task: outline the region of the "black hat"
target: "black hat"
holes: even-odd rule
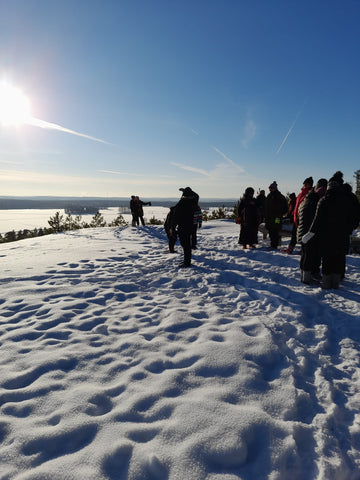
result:
[[[329,182],[333,182],[332,181],[336,182],[341,185],[344,183],[343,177],[343,173],[341,171],[337,171],[330,179]]]
[[[326,179],[324,178],[322,178],[318,180],[316,186],[316,190],[322,187],[325,187],[326,188],[328,183]]]
[[[313,178],[311,177],[309,177],[305,179],[303,183],[304,184],[311,184],[309,185],[313,186]]]
[[[185,196],[191,196],[193,193],[192,189],[189,187],[185,187],[187,188],[182,189],[184,197]]]

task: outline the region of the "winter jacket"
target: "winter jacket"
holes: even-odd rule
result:
[[[359,218],[353,201],[349,195],[341,185],[336,184],[327,190],[325,196],[318,202],[316,213],[310,229],[318,239],[322,255],[327,256],[332,256],[344,254],[348,252],[350,240],[350,235]]]
[[[194,213],[197,208],[197,200],[193,195],[189,196],[185,196],[183,195],[180,200],[177,204],[174,209],[174,213],[171,222],[171,228],[173,229],[176,227],[178,227],[179,232],[186,233],[191,233],[193,229],[194,221]]]
[[[299,209],[301,204],[305,198],[308,193],[310,192],[311,188],[308,188],[302,187],[301,191],[297,197],[295,207],[293,213],[293,219],[296,226],[297,228],[299,221]]]
[[[245,196],[240,199],[238,211],[238,216],[241,222],[241,228],[240,232],[239,243],[244,245],[257,243],[258,226],[261,220],[261,214],[256,199],[245,195]]]
[[[278,190],[274,190],[266,197],[265,208],[265,222],[267,230],[276,228],[280,230],[283,215],[287,212],[288,208],[286,199]]]
[[[297,243],[301,243],[302,238],[309,230],[313,220],[315,216],[317,205],[320,198],[318,194],[313,188],[306,196],[300,205],[298,213]]]

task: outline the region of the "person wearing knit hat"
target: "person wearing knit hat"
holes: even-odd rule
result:
[[[335,182],[341,185],[344,183],[343,177],[343,173],[341,171],[337,171],[329,180],[329,184],[331,182]]]
[[[274,181],[269,185],[269,189],[274,190],[276,190],[278,186],[276,181]]]
[[[339,284],[344,275],[346,262],[346,254],[348,253],[350,241],[350,236],[354,228],[358,226],[360,219],[360,208],[357,201],[357,207],[353,198],[346,191],[341,183],[342,177],[341,172],[336,172],[329,183],[324,197],[319,201],[314,219],[307,233],[302,237],[303,245],[317,240],[319,244],[322,261],[322,278],[321,285],[323,289],[339,288]]]
[[[311,225],[315,215],[318,202],[325,195],[326,191],[327,179],[319,179],[315,188],[312,188],[301,204],[299,210],[299,221],[297,231],[297,240],[301,245],[300,272],[301,270],[301,282],[307,284],[319,284],[321,280],[321,276],[320,272],[321,262],[320,246],[317,238],[312,239],[312,241],[306,244],[302,243],[302,238],[308,231]]]
[[[288,207],[286,199],[281,193],[278,189],[276,181],[275,181],[270,184],[269,188],[270,192],[266,198],[264,214],[265,220],[265,225],[269,233],[270,241],[270,248],[276,250],[279,245],[280,239],[280,232],[282,224],[282,219],[283,215],[287,212]]]
[[[176,228],[182,248],[184,252],[184,261],[178,266],[181,268],[186,268],[191,267],[191,236],[193,232],[194,222],[194,214],[198,206],[198,202],[199,196],[189,187],[187,187],[182,190],[183,194],[180,200],[175,206],[171,221],[171,225],[169,231],[170,235],[174,235]]]
[[[305,198],[308,193],[309,193],[313,186],[313,179],[310,175],[310,177],[305,178],[302,188],[296,199],[295,206],[293,212],[293,225],[291,239],[289,244],[285,252],[286,253],[291,254],[296,246],[297,240],[297,229],[299,221],[299,209],[301,204]]]

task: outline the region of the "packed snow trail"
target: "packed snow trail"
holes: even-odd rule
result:
[[[194,251],[192,269],[177,269],[183,255],[179,246],[175,255],[167,254],[167,240],[162,226],[85,230],[0,245],[1,277],[0,380],[0,479],[107,479],[232,480],[236,479],[355,480],[360,478],[359,371],[359,256],[349,256],[347,277],[339,291],[325,291],[299,283],[299,256],[267,251],[264,242],[254,251],[241,251],[237,243],[238,226],[228,221],[207,222],[199,232],[199,249]]]

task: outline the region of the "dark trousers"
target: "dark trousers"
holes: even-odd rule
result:
[[[191,263],[191,232],[189,232],[179,231],[179,240],[184,252],[184,264],[186,265],[190,265]]]
[[[322,261],[322,271],[323,275],[338,274],[343,275],[345,274],[346,254],[337,254],[335,255],[324,255]]]
[[[141,216],[139,217],[142,225],[145,226],[145,224],[143,216]]]
[[[279,230],[276,226],[275,228],[269,228],[268,232],[269,234],[271,247],[273,248],[277,248],[279,244]]]
[[[297,227],[295,223],[293,223],[291,238],[289,246],[295,247],[297,243]]]
[[[300,268],[305,271],[309,271],[314,274],[316,273],[320,273],[321,260],[321,256],[318,243],[315,239],[311,239],[307,244],[301,244],[301,251]]]
[[[140,225],[139,224],[139,219],[137,215],[136,214],[132,214],[132,226]]]
[[[167,230],[166,234],[167,233],[169,248],[169,252],[172,253],[174,252],[174,248],[177,240],[177,234],[170,235],[170,234]]]
[[[197,246],[197,230],[198,226],[196,223],[193,227],[193,229],[191,235],[191,247],[193,248]]]

